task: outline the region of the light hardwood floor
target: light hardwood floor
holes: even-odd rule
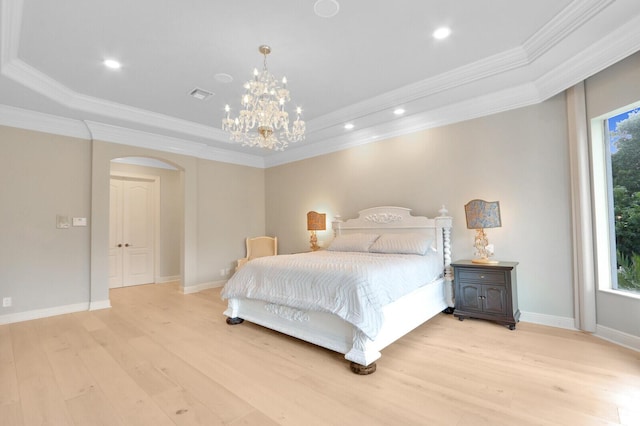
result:
[[[234,425],[597,425],[615,424],[640,425],[640,354],[580,332],[520,323],[516,331],[482,320],[459,320],[444,314],[439,315],[384,350],[375,374],[363,377],[352,374],[343,356],[246,322],[235,326],[226,325],[222,313],[225,307],[217,288],[190,295],[181,294],[176,283],[125,288],[111,291],[112,308],[0,326],[0,424],[5,425]]]

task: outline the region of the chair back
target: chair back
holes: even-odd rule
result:
[[[247,238],[246,241],[247,259],[249,260],[260,257],[277,255],[277,237],[259,236],[261,237]]]

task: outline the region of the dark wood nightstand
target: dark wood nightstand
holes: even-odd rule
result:
[[[490,320],[506,325],[513,331],[520,316],[517,297],[516,266],[519,262],[501,262],[494,264],[479,264],[473,263],[469,260],[460,260],[451,264],[454,271],[455,299],[455,308],[454,315],[461,321],[467,318],[476,318]]]

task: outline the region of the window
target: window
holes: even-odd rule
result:
[[[612,290],[640,296],[640,104],[626,107],[592,121],[592,157],[593,161],[594,219],[596,226],[595,236],[597,257],[598,281],[600,290]]]

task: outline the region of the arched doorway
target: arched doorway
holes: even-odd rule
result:
[[[196,187],[197,179],[197,161],[192,158],[176,154],[159,152],[148,149],[93,140],[92,158],[91,237],[90,306],[91,310],[110,307],[109,292],[109,217],[110,197],[109,190],[111,174],[111,160],[119,158],[144,158],[146,162],[158,160],[172,169],[179,177],[175,183],[179,192],[170,202],[177,206],[178,213],[170,225],[177,232],[165,243],[178,248],[178,256],[173,255],[173,262],[179,266],[168,273],[161,271],[155,274],[161,280],[179,280],[183,288],[193,284],[196,279],[197,231]],[[167,265],[165,261],[161,260],[157,265]],[[174,275],[176,268],[180,273]],[[162,250],[160,256],[162,260]]]

